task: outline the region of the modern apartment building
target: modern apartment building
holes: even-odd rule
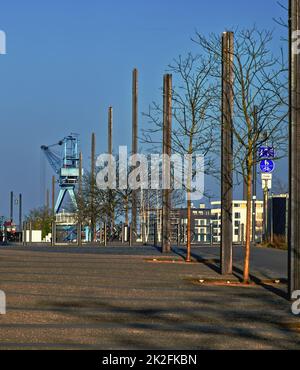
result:
[[[240,200],[234,200],[232,204],[233,218],[233,242],[236,243],[245,241],[245,237],[247,209],[247,202]],[[221,238],[221,204],[220,200],[215,202],[211,202],[212,209],[211,210],[212,218],[216,218],[211,222],[213,222],[214,242],[220,242]],[[256,241],[261,241],[263,230],[263,201],[256,201],[256,223],[255,227],[256,233]],[[251,226],[251,242],[252,240],[252,224]],[[252,213],[252,205],[251,207],[251,215]]]
[[[209,243],[211,239],[211,230],[212,220],[216,217],[210,212],[212,210],[201,204],[199,208],[193,207],[191,211],[191,233],[192,243],[196,244],[203,243]],[[186,242],[187,230],[187,208],[176,208],[171,211],[170,223],[171,231],[171,239],[173,244],[183,244]],[[157,231],[157,241],[160,242],[161,238],[162,223],[161,210],[153,210],[147,211],[149,215],[145,218],[149,220],[146,227],[149,240],[154,240],[154,226],[156,223]]]

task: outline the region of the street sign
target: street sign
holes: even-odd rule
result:
[[[266,159],[262,161],[261,160],[260,166],[261,172],[266,173],[271,173],[273,172],[275,168],[275,164],[274,161]]]
[[[269,191],[272,187],[272,174],[270,173],[262,173],[261,176],[262,184],[262,188],[264,191],[266,187],[267,187]]]
[[[272,180],[273,175],[270,173],[262,173],[261,176],[262,180]]]
[[[275,158],[275,150],[273,147],[265,146],[264,146],[259,148],[259,158],[262,159],[267,158],[265,159]]]

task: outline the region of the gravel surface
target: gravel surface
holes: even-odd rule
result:
[[[218,250],[214,248],[193,248],[194,264],[183,264],[180,256],[184,254],[184,249],[174,249],[170,263],[159,263],[162,256],[155,247],[82,247],[53,247],[0,247],[0,287],[7,295],[7,315],[0,315],[0,349],[199,349],[300,349],[300,319],[292,315],[290,304],[284,297],[286,285],[270,286],[238,287],[201,285],[194,282],[203,279],[220,279],[217,269]],[[286,274],[286,252],[255,248],[252,259],[253,274],[259,278],[284,278]],[[235,277],[231,280],[237,280],[242,264],[242,248],[235,248]]]

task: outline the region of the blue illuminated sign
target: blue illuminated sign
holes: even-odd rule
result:
[[[260,168],[263,173],[271,173],[273,172],[275,168],[275,164],[274,161],[270,160],[262,160],[260,164]]]
[[[271,158],[275,158],[275,149],[272,147],[264,146],[259,148],[259,158],[261,159],[265,158],[267,159]]]

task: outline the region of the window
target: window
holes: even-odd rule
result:
[[[239,227],[240,225],[240,221],[235,221],[235,227]]]
[[[239,213],[235,213],[235,217],[236,219],[240,219],[241,218],[241,214]]]

